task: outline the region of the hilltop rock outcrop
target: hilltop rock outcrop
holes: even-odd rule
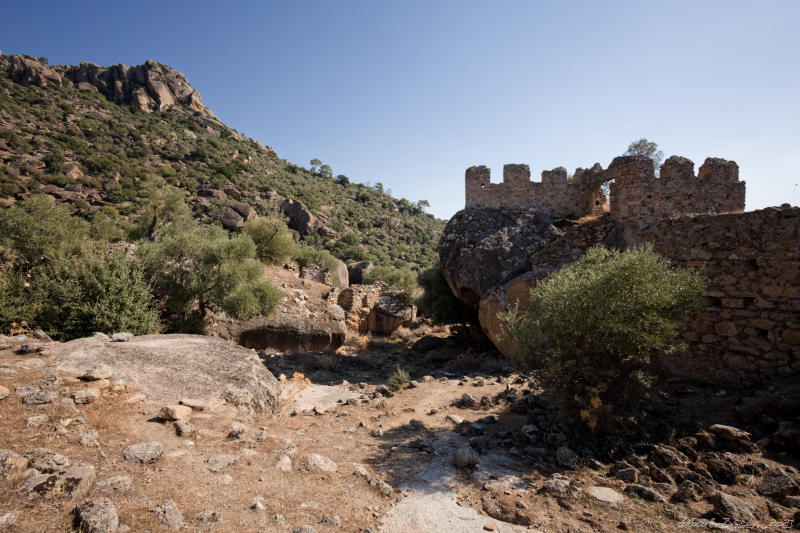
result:
[[[36,85],[41,87],[71,85],[79,89],[97,91],[110,100],[148,112],[155,110],[163,111],[175,105],[185,105],[194,110],[213,117],[213,113],[205,107],[199,94],[188,82],[181,73],[166,65],[150,60],[141,65],[129,67],[122,64],[106,67],[102,67],[90,62],[83,62],[76,66],[48,66],[46,60],[29,56],[11,55],[9,59],[11,77],[15,82],[27,85]]]

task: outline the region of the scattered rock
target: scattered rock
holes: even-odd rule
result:
[[[27,458],[20,455],[10,450],[0,449],[0,477],[6,477],[23,471],[27,467],[29,462]]]
[[[306,456],[309,466],[313,467],[325,472],[337,472],[337,465],[333,461],[326,457],[319,454],[313,453]]]
[[[2,400],[9,396],[9,389],[3,386],[0,386],[0,400]]]
[[[176,404],[174,405],[168,405],[161,408],[158,417],[163,420],[167,421],[186,420],[192,415],[192,408],[182,405]]]
[[[34,405],[48,404],[54,401],[58,398],[58,394],[54,391],[50,390],[38,390],[39,389],[26,395],[21,400],[23,404]]]
[[[370,486],[377,487],[384,496],[388,497],[393,494],[393,488],[389,484],[377,477],[372,477],[368,482]]]
[[[224,405],[224,401],[214,398],[212,399],[182,399],[177,403],[189,407],[194,411],[209,412],[214,412]]]
[[[740,522],[745,522],[762,519],[764,515],[759,509],[739,498],[722,492],[716,492],[708,498],[709,502],[713,504],[715,510],[721,517]]]
[[[459,405],[464,408],[468,408],[473,407],[478,403],[477,399],[469,394],[465,393],[462,396],[459,402]]]
[[[672,497],[673,501],[684,502],[697,501],[701,499],[703,492],[702,487],[693,481],[687,479],[680,484],[676,493]]]
[[[731,426],[716,424],[709,427],[709,431],[718,437],[728,441],[750,440],[751,434],[740,429]]]
[[[156,441],[152,441],[150,442],[144,442],[128,446],[124,448],[122,454],[125,459],[143,464],[148,464],[156,462],[163,454],[164,450],[162,444]]]
[[[630,484],[625,489],[625,493],[655,503],[666,503],[666,502],[663,496],[654,490],[637,484]]]
[[[102,492],[119,493],[129,492],[133,487],[131,477],[119,475],[121,476],[114,476],[96,484],[96,489]]]
[[[95,401],[100,398],[100,392],[97,388],[91,387],[85,387],[87,388],[80,389],[73,392],[70,396],[77,405],[83,405],[91,403]]]
[[[317,531],[313,526],[309,525],[304,525],[296,528],[291,532],[294,533],[317,533]]]
[[[83,533],[114,533],[118,531],[119,525],[119,515],[117,510],[111,501],[103,497],[99,497],[83,502],[75,511],[75,518],[74,525],[77,530]]]
[[[237,461],[239,457],[234,454],[220,454],[210,457],[207,461],[209,466],[209,470],[213,472],[217,472],[233,464]]]
[[[78,436],[78,443],[83,446],[90,447],[94,447],[98,446],[98,432],[95,430],[86,430],[88,431],[81,432]]]
[[[36,448],[25,452],[24,456],[28,459],[29,466],[41,472],[51,473],[63,470],[71,465],[71,461],[65,456],[46,448]]]
[[[242,423],[234,420],[231,424],[229,434],[228,432],[228,437],[234,439],[243,438],[248,431],[248,427]]]
[[[342,523],[340,518],[338,515],[330,516],[324,515],[320,521],[321,523],[334,528],[342,528]]]
[[[454,424],[459,425],[464,422],[464,418],[454,414],[447,414],[446,419],[454,423]]]
[[[277,469],[283,472],[288,472],[292,470],[292,463],[291,458],[287,455],[281,455],[278,460],[276,464]]]
[[[168,499],[149,511],[161,519],[169,528],[177,530],[183,527],[185,523],[182,514],[172,499]]]
[[[113,342],[128,342],[134,338],[134,336],[132,333],[124,332],[113,333],[110,339],[112,343]]]
[[[467,469],[476,467],[480,460],[478,453],[470,447],[466,446],[463,446],[456,450],[453,456],[453,464],[457,467]]]
[[[47,415],[41,414],[43,415],[38,415],[32,416],[26,419],[26,427],[33,428],[39,427],[46,423],[48,419]]]
[[[779,501],[787,496],[794,495],[800,493],[800,485],[788,475],[780,469],[774,468],[769,471],[763,478],[757,487],[757,492],[762,495],[773,499]]]
[[[579,460],[579,456],[567,446],[560,446],[556,452],[556,461],[558,465],[573,469],[577,467]]]
[[[105,364],[99,364],[94,366],[89,370],[81,376],[81,379],[89,381],[96,381],[104,379],[110,379],[113,375],[113,371],[111,367]]]
[[[593,486],[588,489],[588,493],[597,500],[614,505],[621,503],[624,499],[623,495],[611,488],[600,486]]]
[[[192,438],[196,435],[196,428],[192,424],[185,420],[177,420],[173,423],[176,433],[179,437]]]
[[[569,496],[572,483],[571,478],[563,474],[555,473],[543,483],[542,492],[549,495],[559,498],[565,498]]]

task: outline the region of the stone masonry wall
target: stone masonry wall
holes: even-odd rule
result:
[[[567,229],[564,236],[535,252],[529,259],[530,269],[541,277],[576,259],[595,243],[624,248],[643,242],[652,242],[657,251],[679,265],[703,268],[711,282],[702,296],[705,307],[688,320],[683,336],[690,349],[673,365],[676,372],[696,377],[717,377],[739,381],[760,377],[800,374],[800,207],[786,206],[738,214],[707,214],[662,220],[646,227],[616,222],[612,215]]]
[[[662,219],[683,214],[743,212],[745,203],[745,183],[738,180],[738,166],[735,162],[717,158],[708,158],[700,168],[697,176],[694,175],[694,163],[685,157],[672,156],[661,166],[660,177],[656,178],[652,160],[644,156],[621,156],[614,159],[606,171],[598,163],[590,169],[577,169],[573,180],[568,184],[566,170],[562,167],[542,172],[542,182],[531,182],[528,165],[504,165],[502,184],[490,183],[490,169],[484,166],[472,166],[465,172],[465,188],[466,208],[522,208],[529,207],[554,218],[576,218],[604,213],[606,200],[599,188],[600,184],[610,181],[610,211],[616,220],[635,221],[643,225]]]
[[[605,204],[605,197],[596,189],[589,186],[590,180],[603,170],[599,165],[589,170],[578,169],[576,183],[567,183],[567,171],[562,167],[542,172],[542,182],[531,182],[529,165],[514,164],[503,166],[503,184],[490,184],[490,168],[483,166],[470,167],[465,174],[466,208],[509,208],[532,207],[538,211],[557,218],[578,218],[587,214],[600,214]]]
[[[655,177],[652,160],[644,156],[623,156],[615,158],[605,173],[604,180],[611,181],[610,192],[611,213],[618,220],[635,220],[642,224],[682,214],[743,212],[745,203],[745,183],[738,180],[738,166],[735,162],[717,158],[708,158],[700,168],[698,176],[694,176],[694,162],[684,157],[672,156],[661,166],[659,179]]]

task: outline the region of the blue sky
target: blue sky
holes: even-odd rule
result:
[[[311,0],[243,2],[36,2],[5,2],[0,23],[0,51],[48,57],[51,63],[138,64],[153,58],[182,71],[210,108],[228,125],[274,148],[280,156],[305,166],[315,156],[356,182],[381,182],[397,196],[429,200],[433,214],[446,219],[464,206],[463,170],[476,163],[489,165],[499,182],[503,163],[529,163],[536,179],[545,168],[607,165],[633,140],[643,136],[657,142],[665,153],[688,156],[698,167],[708,155],[736,160],[748,185],[748,210],[800,199],[800,72],[799,1],[679,1],[661,2],[407,0],[401,1]]]

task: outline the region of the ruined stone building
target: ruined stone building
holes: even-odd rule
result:
[[[617,156],[605,171],[598,163],[589,170],[578,169],[571,180],[563,168],[543,172],[541,182],[532,182],[527,165],[505,165],[503,183],[491,184],[489,169],[483,166],[466,169],[466,208],[451,219],[438,246],[443,272],[456,297],[478,309],[481,326],[502,352],[510,350],[499,334],[498,312],[527,305],[531,287],[550,273],[578,259],[589,247],[600,244],[623,249],[649,242],[674,264],[701,269],[708,277],[709,285],[702,295],[704,306],[687,320],[682,336],[689,348],[676,362],[677,371],[696,377],[724,378],[742,381],[800,374],[800,208],[784,205],[745,213],[745,183],[739,180],[737,163],[717,158],[706,159],[695,176],[693,162],[673,155],[660,167],[660,177],[655,176],[653,162],[644,156]],[[610,197],[608,206],[600,186],[609,183]]]
[[[530,208],[554,218],[578,218],[588,215],[598,215],[609,209],[600,187],[605,183],[610,183],[610,212],[616,220],[637,220],[643,223],[683,214],[743,212],[745,202],[745,183],[738,180],[738,166],[735,162],[717,158],[707,158],[695,177],[693,162],[684,157],[672,156],[661,166],[659,179],[655,175],[653,161],[645,156],[621,156],[614,159],[606,171],[598,163],[588,170],[579,168],[569,181],[564,167],[542,172],[541,182],[531,182],[529,166],[517,164],[504,165],[502,183],[496,184],[490,183],[490,170],[484,166],[474,166],[467,169],[465,176],[466,208]]]

